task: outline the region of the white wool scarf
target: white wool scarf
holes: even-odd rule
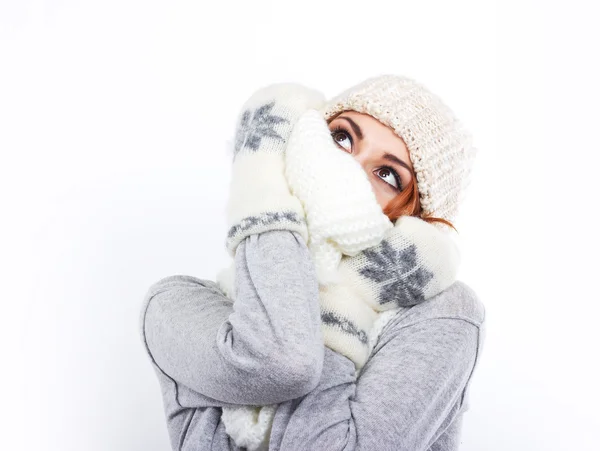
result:
[[[355,364],[357,378],[369,357],[385,325],[397,314],[440,293],[455,281],[461,257],[454,230],[446,226],[429,223],[418,217],[402,216],[393,222],[384,215],[365,172],[353,157],[335,145],[323,116],[317,110],[309,110],[300,117],[290,136],[285,155],[285,173],[292,194],[299,198],[305,211],[309,238],[307,244],[314,262],[319,283],[322,328],[325,345],[351,359]],[[227,432],[237,445],[252,451],[268,451],[269,437],[277,404],[265,406],[242,406],[223,408],[222,418]],[[235,300],[235,266],[233,261],[230,266],[217,274],[217,282],[231,300]]]

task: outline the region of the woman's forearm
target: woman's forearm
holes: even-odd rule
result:
[[[275,230],[248,236],[237,249],[235,259],[237,293],[235,303],[226,297],[215,282],[188,276],[172,276],[162,279],[150,287],[144,301],[140,319],[141,333],[148,353],[159,368],[176,381],[204,395],[225,403],[262,405],[278,403],[304,395],[312,390],[318,383],[322,370],[324,347],[321,332],[318,299],[318,283],[306,243],[298,233],[285,230]]]
[[[333,451],[384,450],[399,450],[422,451],[429,450],[462,411],[465,388],[470,380],[480,346],[480,327],[469,321],[453,317],[447,318],[441,317],[428,319],[405,325],[400,321],[382,337],[383,345],[373,355],[359,379],[355,377],[353,363],[346,357],[326,348],[323,371],[320,383],[298,403],[285,403],[273,435],[278,441],[271,444],[275,449],[292,451],[310,449],[325,449]],[[446,447],[436,449],[451,449]]]

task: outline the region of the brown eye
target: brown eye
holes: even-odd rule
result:
[[[334,142],[346,150],[349,150],[347,145],[349,144],[351,150],[352,143],[352,139],[350,135],[346,130],[339,126],[331,130],[331,135]],[[349,142],[345,145],[343,144],[346,139]]]
[[[396,172],[396,171],[391,168],[386,166],[379,169],[375,172],[384,173],[383,177],[385,177],[394,181],[394,183],[390,183],[385,178],[381,178],[391,186],[397,191],[402,191],[401,179]]]
[[[339,132],[335,132],[334,134],[333,132],[333,137],[336,142],[338,142],[338,138],[340,137],[345,138],[345,135],[343,133]]]

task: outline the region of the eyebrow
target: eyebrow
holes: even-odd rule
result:
[[[348,117],[344,116],[338,116],[339,119],[345,119],[350,125],[352,129],[358,138],[359,140],[363,140],[364,136],[360,128],[353,120]],[[383,154],[383,158],[387,160],[402,166],[410,172],[412,172],[410,167],[403,161],[396,156],[387,152]]]
[[[359,126],[351,119],[345,116],[340,116],[337,118],[344,119],[349,122],[350,125],[354,132],[361,141],[363,139],[363,135],[361,130]]]

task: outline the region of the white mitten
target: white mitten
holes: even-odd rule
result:
[[[318,279],[321,284],[336,283],[336,269],[343,254],[353,255],[380,242],[386,230],[392,228],[393,224],[383,212],[373,191],[367,175],[359,163],[349,154],[340,149],[334,142],[326,121],[318,111],[309,108],[299,119],[291,133],[285,155],[285,167],[286,175],[291,191],[301,202],[306,214],[309,239],[307,243],[315,262]]]
[[[284,172],[284,154],[292,128],[302,113],[308,109],[320,106],[324,101],[324,95],[317,91],[295,83],[278,83],[259,89],[244,104],[239,115],[235,133],[235,140],[232,172],[229,195],[226,206],[227,228],[226,246],[230,256],[234,257],[237,246],[246,236],[276,229],[285,229],[299,232],[306,241],[308,237],[304,212],[299,200],[291,194]]]

